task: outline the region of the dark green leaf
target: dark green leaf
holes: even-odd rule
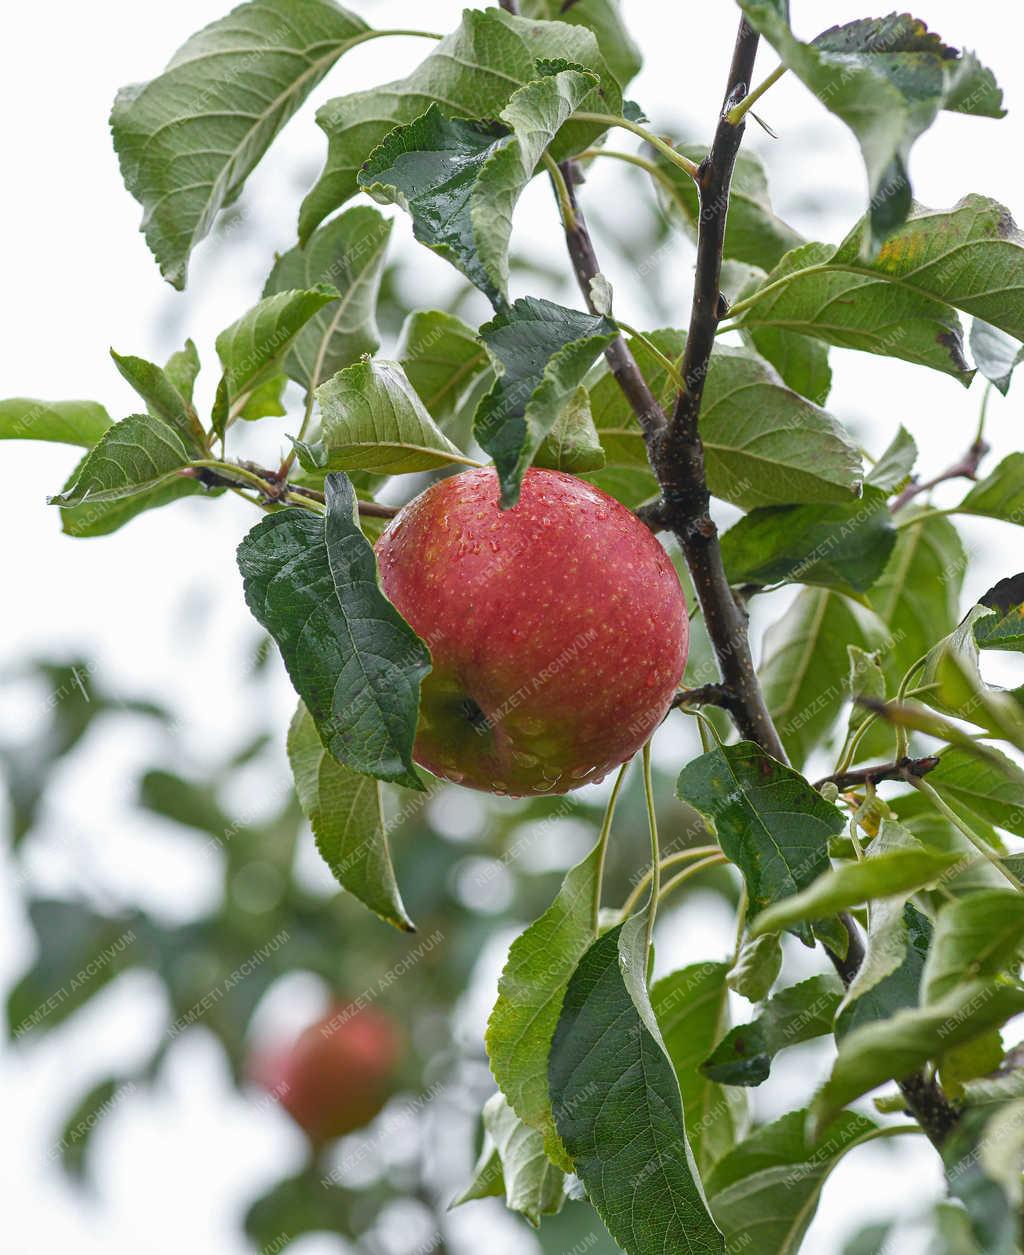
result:
[[[50,441],[90,448],[94,446],[111,424],[110,416],[100,404],[87,401],[69,401],[49,402],[26,398],[11,398],[0,401],[0,439],[29,439]]]
[[[956,508],[958,512],[985,516],[1017,524],[1024,525],[1024,453],[1011,453],[999,463],[993,471],[973,487],[964,499]]]
[[[725,1089],[700,1071],[698,1066],[714,1047],[730,1024],[726,978],[728,965],[724,963],[698,963],[682,969],[658,981],[651,990],[651,1004],[679,1084],[687,1136],[702,1175],[736,1143],[746,1123],[744,1095]]]
[[[287,411],[284,401],[283,394],[288,381],[287,376],[282,373],[273,375],[256,386],[247,396],[237,416],[242,420],[253,421],[266,417],[286,415]]]
[[[780,507],[752,511],[726,532],[722,539],[722,553],[730,583],[763,585],[790,582],[821,585],[854,595],[868,590],[880,576],[895,545],[896,534],[883,492],[868,487],[863,498],[848,504]]]
[[[845,826],[841,813],[817,793],[797,772],[767,755],[754,742],[742,741],[737,744],[717,747],[684,766],[677,783],[677,795],[703,815],[711,832],[716,833],[724,853],[741,869],[747,885],[751,920],[770,905],[801,891],[829,868],[827,840]],[[801,924],[793,930],[807,944],[814,944],[809,925]]]
[[[300,806],[312,827],[318,850],[340,884],[384,920],[407,932],[414,930],[403,903],[395,878],[383,818],[379,781],[349,769],[326,752],[311,715],[300,702],[288,733],[288,754]]]
[[[171,478],[151,488],[126,496],[108,500],[89,500],[80,505],[60,508],[62,530],[65,534],[78,538],[90,538],[110,534],[141,513],[170,504],[184,497],[202,493],[212,496],[220,495],[224,489],[209,490],[193,478]],[[72,472],[61,492],[71,491],[86,464],[84,458]]]
[[[1005,396],[1008,391],[1014,370],[1024,351],[1019,341],[989,323],[977,317],[972,320],[969,342],[977,369]]]
[[[293,684],[313,718],[323,743],[335,759],[352,769],[416,789],[424,788],[411,761],[418,711],[419,684],[431,667],[428,650],[379,589],[373,550],[358,528],[355,492],[346,476],[339,473],[325,479],[326,518],[305,510],[288,509],[268,515],[242,540],[237,559],[244,580],[246,601],[256,618],[277,641]]]
[[[131,1094],[135,1087],[132,1082],[123,1083],[116,1078],[107,1078],[91,1087],[78,1101],[65,1120],[56,1148],[60,1153],[61,1166],[75,1184],[84,1184],[88,1169],[87,1156],[93,1134],[104,1118],[123,1098]]]
[[[940,793],[949,806],[970,823],[977,818],[1020,836],[1024,836],[1024,772],[1016,762],[990,747],[983,757],[956,746],[946,748],[939,753],[939,764],[927,776],[928,783]]]
[[[359,170],[358,185],[383,203],[394,202],[407,209],[413,218],[415,237],[456,266],[499,308],[507,306],[508,248],[515,206],[556,132],[593,89],[597,77],[570,69],[536,80],[515,91],[499,115],[500,124],[448,119],[436,104],[415,121],[392,131]]]
[[[964,981],[1016,974],[1024,941],[1024,895],[1009,888],[981,890],[947,904],[939,911],[922,981],[922,1003],[936,1003],[948,996]]]
[[[143,358],[119,355],[111,348],[111,356],[119,372],[144,400],[150,413],[155,417],[161,419],[176,432],[186,447],[197,456],[204,456],[207,446],[205,433],[191,402],[182,395],[162,368]]]
[[[742,338],[761,356],[773,365],[787,386],[818,405],[824,405],[831,389],[832,379],[828,345],[809,336],[780,327],[760,326],[742,331]]]
[[[314,233],[302,248],[298,246],[278,257],[265,285],[264,297],[284,291],[314,288],[318,284],[331,284],[340,294],[340,300],[314,314],[296,336],[283,365],[288,375],[309,392],[363,355],[377,351],[380,341],[376,320],[377,295],[393,222],[369,206],[354,206]]]
[[[826,1131],[821,1145],[815,1146],[806,1134],[807,1112],[798,1109],[757,1130],[717,1165],[706,1183],[712,1210],[725,1232],[728,1252],[750,1251],[759,1255],[798,1255],[805,1233],[813,1220],[823,1183],[844,1153],[869,1137],[876,1126],[856,1112],[842,1112]]]
[[[849,502],[856,494],[861,472],[859,456],[833,417],[781,385],[773,369],[747,351],[721,347],[712,356],[704,393],[701,422],[710,491],[744,509],[807,502]],[[648,467],[645,443],[634,416],[610,372],[602,369],[591,389],[591,410],[611,466]],[[668,373],[641,341],[630,340],[630,346],[655,396],[663,406],[670,407],[677,388]],[[668,357],[677,358],[686,340],[682,332],[662,330],[649,333],[649,339]]]
[[[476,411],[475,430],[477,441],[494,458],[501,486],[501,507],[513,507],[518,500],[522,478],[533,457],[567,405],[574,400],[578,388],[596,356],[618,333],[614,323],[603,317],[586,314],[538,298],[522,298],[481,328],[480,333],[500,375]]]
[[[734,1027],[701,1065],[701,1071],[707,1076],[726,1085],[758,1086],[769,1077],[773,1057],[782,1049],[831,1032],[834,1016],[842,997],[840,987],[832,976],[817,976],[780,991],[771,997],[751,1022]]]
[[[191,455],[176,432],[164,422],[147,413],[128,417],[110,427],[76,469],[72,483],[50,501],[54,504],[76,506],[85,503],[102,503],[142,493],[180,477],[180,472],[191,462]]]
[[[888,492],[898,491],[908,482],[917,457],[917,446],[912,435],[901,425],[892,441],[867,474],[866,482]]]
[[[569,983],[551,1050],[548,1072],[552,1104],[559,1133],[588,1194],[614,1238],[632,1255],[671,1251],[689,1255],[724,1254],[724,1242],[708,1212],[688,1152],[678,1083],[663,1047],[652,1030],[653,1014],[641,1014],[620,969],[619,942],[626,925],[612,930],[591,945]]]
[[[739,0],[747,20],[769,40],[784,63],[831,112],[847,123],[859,142],[868,175],[870,210],[865,226],[858,229],[865,253],[874,254],[888,235],[909,215],[913,201],[907,168],[910,148],[943,108],[1001,118],[1001,94],[990,72],[979,65],[972,53],[957,53],[908,14],[893,14],[881,19],[860,19],[829,29],[809,43],[798,40],[789,27],[787,0]]]
[[[909,903],[901,904],[899,899],[887,898],[871,905],[865,960],[836,1017],[836,1033],[837,1039],[866,1024],[887,1020],[898,1011],[917,1006],[925,961],[933,930],[928,918]]]
[[[885,1020],[860,1026],[843,1037],[830,1077],[817,1096],[812,1107],[818,1135],[841,1108],[887,1081],[909,1076],[928,1062],[1006,1022],[1024,1009],[1024,991],[982,981],[964,982],[942,1001],[925,1007],[902,1010]]]
[[[192,36],[178,51],[163,72],[148,83],[129,86],[119,92],[111,114],[113,137],[126,187],[144,208],[143,231],[164,277],[179,289],[185,286],[189,257],[196,244],[209,232],[220,209],[236,200],[247,178],[283,126],[315,88],[341,54],[367,37],[367,24],[332,0],[251,0]]]
[[[621,106],[621,92],[599,51],[596,38],[590,31],[561,22],[533,21],[492,8],[482,11],[466,10],[459,28],[436,45],[427,58],[407,77],[365,91],[332,99],[318,111],[317,122],[328,136],[328,154],[324,172],[301,206],[299,240],[306,241],[315,226],[357,192],[357,174],[369,155],[396,126],[413,122],[432,104],[439,104],[446,117],[495,120],[515,90],[538,78],[537,60],[562,61],[598,74],[602,86],[585,102],[598,110],[615,114]],[[570,123],[563,127],[551,149],[557,160],[581,151],[603,129],[592,124]]]
[[[367,470],[388,475],[422,471],[453,463],[475,466],[479,464],[463,454],[436,425],[398,364],[380,359],[365,360],[351,364],[315,391],[322,417],[320,441],[306,452],[321,466],[336,470]]]
[[[403,325],[395,355],[427,410],[442,427],[453,417],[460,399],[489,366],[488,356],[474,329],[451,314],[437,310],[410,313]]]
[[[1019,574],[1000,581],[979,599],[979,603],[991,609],[996,613],[974,620],[974,640],[982,648],[1006,650],[1017,652],[1024,650],[1024,574]]]
[[[312,289],[282,291],[262,300],[217,336],[216,347],[224,372],[218,387],[213,409],[214,428],[220,435],[232,419],[242,411],[253,392],[270,378],[280,373],[280,367],[303,327],[325,306],[339,298],[338,290],[328,285],[318,285]]]
[[[198,352],[192,339],[187,339],[183,348],[172,353],[165,364],[164,373],[178,392],[189,404],[193,404],[194,385],[201,368]]]

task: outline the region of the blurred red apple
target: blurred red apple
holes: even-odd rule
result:
[[[434,667],[424,683],[414,759],[434,774],[477,789],[516,795],[563,793],[598,779],[637,752],[666,712],[686,664],[688,627],[685,599],[671,561],[651,531],[628,509],[587,483],[561,472],[533,469],[527,471],[518,505],[500,511],[496,473],[485,467],[440,480],[400,511],[378,540],[376,548],[384,592],[431,649]]]
[[[251,1069],[253,1078],[278,1100],[316,1145],[366,1125],[382,1108],[392,1088],[394,1071],[400,1054],[400,1037],[390,1017],[373,1007],[358,1008],[338,1004],[321,1019],[304,1030],[292,1045],[257,1057]]]

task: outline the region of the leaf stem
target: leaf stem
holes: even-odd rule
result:
[[[754,89],[726,113],[726,119],[733,125],[737,125],[761,96],[785,74],[787,66],[780,64],[758,87]]]
[[[590,148],[580,154],[580,159],[588,159],[602,156],[616,159],[633,165],[645,171],[660,184],[677,205],[682,215],[688,219],[692,216],[687,206],[680,196],[676,186],[664,170],[655,163],[637,154],[630,153],[626,151],[603,148]]]
[[[699,168],[697,164],[674,149],[671,144],[639,124],[627,118],[608,114],[585,112],[577,112],[572,115],[573,121],[588,122],[623,128],[630,131],[652,146],[670,161],[689,175],[695,182],[699,181]]]
[[[701,845],[678,851],[661,859],[660,870],[664,871],[675,865],[711,854],[720,853],[720,847],[716,845]],[[634,887],[623,904],[620,913],[625,919],[632,913],[650,884],[653,876],[653,869],[648,869]]]
[[[660,350],[647,335],[618,318],[614,319],[619,329],[643,345],[659,363],[676,386],[681,389],[684,387],[683,381],[678,372],[676,363]]]
[[[674,889],[698,873],[708,868],[725,864],[729,861],[722,852],[697,861],[678,873],[667,882],[660,890],[658,901],[664,901]]]
[[[567,182],[560,167],[546,149],[542,155],[542,161],[551,179],[558,201],[563,228],[567,232],[576,230],[577,226],[576,214]]]
[[[959,830],[987,861],[1017,890],[1024,892],[1024,885],[1002,862],[978,834],[949,807],[938,792],[924,779],[907,772],[903,778],[920,792],[927,796],[938,811]]]
[[[602,893],[603,878],[607,847],[619,793],[627,770],[632,760],[627,760],[619,769],[608,801],[598,840],[599,857],[592,906],[592,920],[594,933],[597,934]]]
[[[644,953],[647,957],[650,953],[657,908],[661,887],[660,854],[651,770],[651,757],[650,740],[644,746],[642,754],[644,793],[649,826],[651,849],[651,887],[646,918]]]

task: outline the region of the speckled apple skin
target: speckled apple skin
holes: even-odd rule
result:
[[[383,591],[430,648],[434,667],[424,682],[414,758],[434,774],[476,789],[519,796],[566,792],[598,779],[633,755],[665,714],[684,670],[688,645],[688,621],[684,595],[668,555],[648,528],[621,504],[585,482],[558,471],[528,469],[517,506],[500,511],[496,472],[488,467],[442,479],[400,511],[375,544]]]

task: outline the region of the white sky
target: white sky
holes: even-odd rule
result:
[[[289,127],[246,190],[254,231],[217,248],[199,247],[184,296],[164,284],[137,228],[141,210],[121,184],[105,121],[116,87],[153,76],[186,36],[227,9],[209,0],[181,0],[175,5],[108,0],[98,6],[55,0],[48,5],[8,4],[0,92],[6,189],[0,212],[6,246],[0,395],[96,398],[120,418],[137,404],[107,358],[108,346],[159,360],[191,333],[206,364],[199,395],[208,401],[215,380],[213,336],[258,297],[274,249],[291,247],[300,196],[320,166],[325,142],[312,117],[319,101],[396,76],[426,53],[422,40],[371,41],[345,58]],[[6,1130],[2,1160],[5,1253],[74,1250],[107,1255],[230,1255],[245,1250],[234,1223],[245,1201],[300,1157],[297,1140],[273,1112],[254,1112],[228,1090],[214,1049],[199,1040],[180,1045],[165,1093],[124,1104],[98,1142],[102,1198],[92,1206],[65,1189],[45,1158],[57,1117],[71,1097],[126,1053],[140,1053],[158,1030],[160,1005],[141,982],[128,982],[97,1003],[78,1029],[57,1033],[42,1050],[0,1058]],[[251,517],[244,501],[190,502],[144,516],[111,538],[76,542],[60,535],[57,514],[45,505],[78,456],[71,448],[9,443],[2,447],[5,605],[0,670],[28,655],[74,653],[90,658],[108,688],[150,693],[172,703],[182,719],[181,763],[242,743],[253,712],[233,681],[256,634],[242,600],[232,550]],[[158,830],[124,830],[125,791],[135,771],[167,748],[142,731],[101,738],[62,783],[51,806],[48,854],[32,863],[33,884],[66,893],[90,877],[121,898],[173,915],[195,911],[215,887],[209,868],[183,856],[181,843]],[[918,200],[939,208],[972,190],[992,195],[1024,215],[1018,56],[1024,21],[1015,5],[923,0],[913,10],[951,43],[974,46],[1002,83],[1011,115],[1002,123],[945,115],[915,148],[912,170]],[[769,164],[778,212],[806,233],[839,239],[864,204],[864,176],[853,138],[788,77],[774,88],[759,109],[781,137],[775,142],[752,127],[750,140]],[[630,91],[658,125],[684,124],[691,139],[709,135],[737,23],[733,4],[626,0],[627,17],[648,61]],[[829,406],[876,454],[900,421],[918,438],[926,474],[941,468],[969,443],[981,394],[938,374],[865,355],[833,352],[835,384]],[[846,1162],[829,1186],[807,1250],[832,1255],[852,1225],[898,1210],[940,1188],[932,1153],[903,1138],[897,1149],[867,1148]],[[978,559],[969,572],[966,605],[1000,576],[1020,567],[1018,537],[1002,525],[977,522],[963,529]],[[556,268],[565,264],[550,199],[539,180],[523,199],[513,243]],[[453,27],[461,6],[448,0],[353,0],[353,6],[375,26]],[[631,197],[647,195],[637,172],[599,167],[584,201],[605,201],[619,231],[628,231]],[[7,986],[29,949],[16,891],[0,893],[0,982]],[[626,267],[609,267],[619,316],[639,327],[651,324],[644,286]],[[667,939],[685,962],[713,951],[722,926],[709,916],[689,921]],[[803,35],[865,13],[861,5],[794,0],[796,26]],[[1018,446],[1020,394],[993,400],[989,434],[999,456]],[[419,249],[424,307],[453,282],[444,264]],[[775,1069],[781,1099],[807,1085],[804,1056],[795,1051]],[[14,700],[0,709],[0,738],[16,738],[38,712]],[[678,319],[689,309],[690,252],[683,246],[664,262],[678,273]],[[258,438],[270,458],[283,442],[284,420],[268,420]],[[283,732],[292,704],[286,684],[272,686]],[[334,1240],[317,1238],[291,1248],[307,1254],[342,1249]],[[399,250],[412,246],[407,219],[394,232]],[[481,1232],[468,1217],[458,1222],[471,1243]],[[758,79],[776,63],[764,49]],[[528,1238],[507,1250],[536,1250]],[[204,615],[183,614],[185,598]],[[784,601],[759,612],[774,618]]]

